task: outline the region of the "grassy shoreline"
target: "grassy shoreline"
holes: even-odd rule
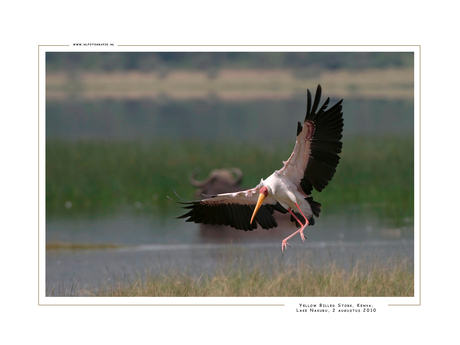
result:
[[[409,297],[414,295],[414,270],[407,260],[401,260],[391,265],[377,261],[367,262],[363,260],[358,261],[351,269],[340,268],[334,262],[322,268],[309,267],[302,260],[293,266],[287,266],[281,261],[270,261],[270,267],[267,262],[261,261],[250,267],[242,258],[238,258],[237,266],[221,266],[213,274],[203,273],[199,277],[173,271],[162,273],[150,274],[145,278],[138,278],[132,282],[119,281],[110,286],[103,286],[87,289],[78,289],[78,284],[74,282],[69,291],[61,287],[54,287],[51,295],[70,296],[113,297],[273,297],[295,297],[299,296],[318,297]]]

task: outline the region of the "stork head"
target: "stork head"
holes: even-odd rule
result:
[[[265,195],[263,196],[267,197],[269,193],[268,188],[269,187],[264,186],[260,188],[259,193]]]
[[[269,192],[267,187],[265,186],[263,186],[259,191],[259,196],[258,201],[254,210],[250,223],[252,224],[253,220],[255,216],[262,204],[265,198],[268,196]]]

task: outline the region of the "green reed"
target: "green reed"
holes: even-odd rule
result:
[[[198,178],[203,180],[212,169],[238,167],[245,173],[242,188],[254,186],[282,166],[282,161],[288,158],[292,150],[292,142],[268,147],[255,144],[228,142],[206,142],[190,140],[178,141],[157,141],[149,143],[138,141],[74,141],[48,140],[46,147],[46,208],[48,216],[112,213],[127,207],[139,212],[152,212],[164,217],[178,208],[167,196],[177,199],[172,189],[187,200],[194,199],[195,188],[190,185],[188,178],[191,172],[196,169],[200,171]],[[395,218],[412,218],[414,198],[414,157],[413,138],[395,137],[356,137],[345,140],[340,162],[335,175],[327,188],[321,193],[313,192],[313,197],[330,210],[339,211],[351,206],[367,209]]]

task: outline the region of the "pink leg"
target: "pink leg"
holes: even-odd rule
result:
[[[291,210],[289,207],[288,211],[297,221],[302,226],[304,225],[296,216]]]
[[[287,246],[291,247],[287,241],[291,238],[298,233],[300,233],[301,238],[304,244],[306,239],[303,233],[303,231],[305,228],[309,223],[307,219],[301,210],[297,203],[296,204],[296,205],[301,213],[305,220],[305,224],[302,223],[291,210],[292,209],[288,209],[289,213],[296,219],[299,224],[301,224],[301,228],[299,229],[289,236],[282,241],[282,250],[283,254],[286,247]]]
[[[301,238],[304,244],[305,244],[306,239],[303,233],[303,231],[305,228],[309,223],[309,222],[298,205],[296,202],[296,205],[298,209],[304,218],[305,220],[305,225],[300,229],[299,230]]]

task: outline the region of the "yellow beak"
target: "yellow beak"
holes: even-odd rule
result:
[[[255,208],[251,219],[250,223],[251,225],[255,216],[262,204],[265,198],[265,194],[261,193],[259,196],[258,201]]]

